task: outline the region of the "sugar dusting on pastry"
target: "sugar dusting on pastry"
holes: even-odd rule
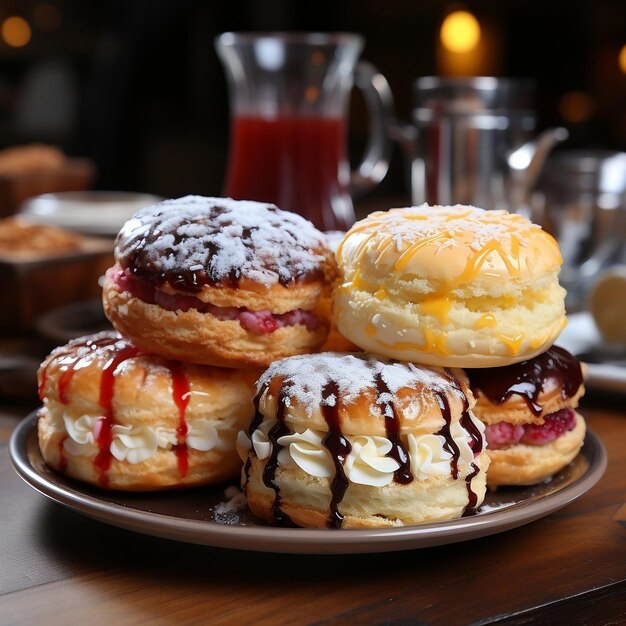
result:
[[[289,282],[318,269],[326,257],[318,252],[326,247],[324,236],[308,221],[296,214],[280,210],[274,205],[257,202],[197,196],[187,196],[182,198],[167,200],[139,211],[125,224],[116,241],[116,256],[123,266],[150,267],[152,272],[204,271],[209,279],[216,282],[231,278],[244,276],[265,285]]]
[[[432,390],[443,390],[451,385],[444,372],[426,368],[417,368],[413,364],[397,363],[379,359],[371,355],[328,353],[290,357],[274,363],[263,373],[256,386],[260,389],[275,377],[280,376],[285,386],[287,397],[295,398],[310,414],[321,405],[333,405],[337,399],[332,395],[326,397],[324,390],[330,382],[335,382],[343,404],[354,403],[365,390],[376,386],[376,377],[380,376],[391,394],[395,393],[404,387],[424,386]]]

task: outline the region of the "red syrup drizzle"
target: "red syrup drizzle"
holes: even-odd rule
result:
[[[191,396],[190,384],[183,371],[182,364],[178,361],[171,361],[167,364],[171,374],[172,382],[172,397],[179,411],[179,424],[177,428],[177,442],[175,448],[180,476],[184,478],[188,472],[189,464],[187,440],[188,428],[186,420],[186,410],[190,400]]]
[[[344,518],[338,509],[348,487],[349,482],[343,468],[345,461],[352,448],[350,442],[342,435],[339,417],[339,407],[340,397],[338,384],[334,381],[330,381],[323,386],[321,408],[324,419],[328,425],[329,429],[322,442],[331,455],[335,469],[335,474],[331,483],[331,491],[330,514],[328,522],[330,527],[341,528]],[[330,400],[334,395],[334,401]]]
[[[277,422],[270,430],[268,434],[268,438],[271,444],[271,453],[263,472],[263,481],[266,486],[274,491],[275,495],[274,502],[272,508],[272,514],[276,524],[282,526],[296,526],[291,519],[280,507],[280,489],[275,480],[276,472],[278,468],[278,455],[282,447],[278,442],[279,438],[290,433],[289,429],[284,422],[284,416],[287,405],[288,390],[292,383],[290,382],[282,383],[277,401],[276,416]]]
[[[112,428],[114,424],[114,413],[112,404],[114,392],[115,372],[119,365],[125,361],[138,355],[140,350],[133,346],[126,346],[108,360],[103,368],[100,381],[99,405],[103,410],[103,414],[94,427],[94,434],[99,451],[93,461],[94,466],[99,470],[99,483],[106,488],[108,484],[108,473],[112,460],[112,455],[110,449],[112,438]],[[117,340],[110,340],[111,345]]]
[[[543,407],[537,402],[546,380],[553,379],[561,387],[561,396],[563,400],[573,397],[583,383],[583,378],[579,360],[564,349],[553,345],[549,350],[535,358],[504,367],[472,369],[465,370],[470,380],[470,385],[473,391],[480,391],[494,404],[502,404],[513,395],[518,395],[523,399],[532,413],[536,416],[540,415]]]
[[[410,467],[410,457],[406,448],[401,442],[399,430],[400,426],[400,422],[395,405],[392,400],[385,400],[383,395],[389,395],[393,397],[387,385],[382,378],[380,373],[375,374],[375,382],[378,394],[377,400],[379,408],[385,420],[385,426],[387,437],[393,446],[386,456],[393,458],[399,464],[399,468],[394,472],[394,482],[401,484],[409,484],[413,479]]]
[[[70,400],[70,384],[77,370],[87,367],[95,360],[98,349],[113,346],[122,340],[116,336],[106,335],[98,338],[84,341],[73,341],[65,352],[59,350],[40,373],[39,396],[43,401],[48,378],[47,371],[52,362],[57,362],[62,372],[58,380],[57,387],[58,398],[61,403],[67,405]],[[113,420],[112,400],[114,379],[113,375],[115,370],[120,363],[135,356],[140,351],[132,346],[127,346],[109,360],[103,369],[100,384],[99,404],[104,410],[104,415],[99,419],[94,428],[94,435],[99,451],[93,461],[94,466],[99,470],[99,481],[104,487],[109,483],[106,473],[111,463],[111,456],[110,449]],[[64,450],[66,435],[59,441],[59,470],[64,471],[67,467],[67,460]],[[76,349],[79,355],[71,355]]]

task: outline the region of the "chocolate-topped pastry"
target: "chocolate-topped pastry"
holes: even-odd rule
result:
[[[486,426],[486,435],[491,463],[487,480],[490,486],[535,484],[549,478],[573,460],[583,444],[585,433],[585,420],[575,409],[584,391],[583,371],[579,360],[562,348],[553,346],[539,356],[510,366],[494,368],[466,369],[472,391],[476,398],[475,414]]]
[[[467,510],[480,505],[485,495],[488,458],[485,452],[484,427],[470,412],[474,401],[467,387],[467,379],[461,370],[435,368],[382,360],[370,354],[324,353],[287,358],[272,364],[257,382],[256,415],[246,432],[239,433],[237,447],[243,459],[242,484],[251,512],[272,524],[310,527],[361,528],[410,525],[459,517]]]
[[[44,405],[39,414],[38,433],[42,455],[47,464],[63,474],[104,488],[140,491],[215,483],[237,476],[242,465],[235,449],[236,434],[252,419],[255,372],[188,364],[145,354],[114,331],[107,331],[70,341],[67,345],[55,349],[43,362],[38,372],[39,392]]]
[[[142,209],[123,226],[116,240],[115,251],[116,265],[107,272],[104,288],[105,312],[116,328],[141,348],[164,356],[198,363],[234,367],[266,366],[274,359],[315,350],[325,341],[328,331],[327,322],[315,313],[320,297],[327,292],[335,275],[335,260],[322,234],[300,216],[263,203],[196,196],[187,196]]]

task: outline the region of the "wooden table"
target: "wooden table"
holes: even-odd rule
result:
[[[327,556],[277,555],[208,548],[150,537],[99,523],[52,502],[34,491],[15,474],[9,462],[7,441],[12,427],[34,407],[0,404],[0,625],[141,624],[404,624],[418,625],[493,624],[626,624],[626,399],[587,397],[581,406],[589,425],[603,441],[610,457],[606,474],[595,487],[567,507],[540,520],[514,530],[469,542],[412,551],[366,555]]]

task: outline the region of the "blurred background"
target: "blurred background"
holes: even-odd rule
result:
[[[359,32],[367,40],[362,57],[374,63],[391,83],[398,119],[410,120],[413,79],[426,75],[491,75],[535,78],[538,129],[561,124],[571,132],[565,148],[602,148],[626,151],[626,4],[621,0],[476,0],[462,4],[431,0],[322,0],[296,3],[290,0],[238,0],[234,2],[122,0],[11,0],[0,3],[0,148],[37,141],[61,147],[70,156],[89,157],[96,165],[95,189],[142,191],[170,197],[191,193],[220,195],[225,172],[228,136],[228,104],[225,76],[212,44],[216,35],[224,31],[318,30]],[[364,104],[356,93],[351,104],[350,133],[351,161],[359,161],[367,134],[367,117]],[[373,196],[397,197],[408,195],[400,150],[395,148],[390,171]],[[470,14],[459,23],[446,25],[446,16],[459,10]],[[448,28],[457,28],[450,45],[444,37]]]

